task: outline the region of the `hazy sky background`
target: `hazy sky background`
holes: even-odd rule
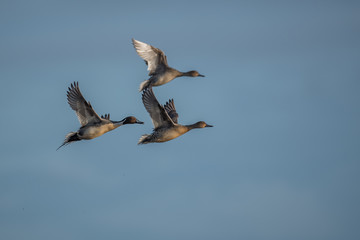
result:
[[[186,1],[0,1],[0,105],[1,109],[0,168],[0,239],[140,239],[275,239],[360,239],[360,176],[359,172],[360,162],[360,3],[355,1]],[[152,122],[142,103],[138,87],[147,77],[146,66],[130,44],[133,37],[162,49],[167,54],[169,65],[182,71],[197,70],[207,78],[180,78],[153,90],[161,104],[174,97],[181,124],[189,124],[202,120],[216,127],[196,130],[167,143],[137,146],[138,137],[152,131]],[[111,113],[111,119],[120,120],[132,114],[146,124],[123,126],[94,140],[75,143],[56,151],[68,132],[78,130],[80,123],[66,101],[66,90],[72,81],[78,81],[83,94],[98,114]]]

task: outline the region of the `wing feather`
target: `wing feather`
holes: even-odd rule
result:
[[[149,71],[149,75],[152,75],[159,71],[167,66],[168,66],[167,61],[167,59],[165,55],[161,50],[150,45],[134,39],[132,39],[132,43],[133,43],[135,49],[140,57],[143,58],[148,67],[147,70]]]
[[[159,127],[163,127],[172,126],[174,125],[174,123],[166,111],[164,107],[160,104],[159,103],[155,96],[151,87],[144,90],[142,95],[142,99],[143,103],[151,118],[155,129]]]
[[[177,114],[176,109],[174,104],[174,100],[172,99],[170,99],[164,106],[165,109],[168,114],[174,123],[178,123],[178,112]]]
[[[101,121],[100,117],[98,115],[93,109],[89,101],[88,103],[83,96],[80,91],[78,82],[75,82],[71,84],[72,85],[68,88],[67,95],[67,99],[70,106],[76,113],[80,123],[83,126],[89,123],[97,123]]]
[[[105,119],[110,120],[110,114],[103,114],[105,115],[101,115],[101,118]]]

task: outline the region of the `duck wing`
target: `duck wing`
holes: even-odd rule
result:
[[[81,93],[79,87],[78,82],[74,82],[68,89],[67,94],[67,99],[70,106],[76,113],[80,123],[83,127],[89,123],[97,123],[101,122],[101,120],[97,113],[94,111],[90,103],[91,102],[87,102]]]
[[[173,126],[175,125],[163,106],[159,103],[155,96],[151,87],[144,90],[142,95],[142,99],[143,103],[151,118],[155,129],[159,127],[168,127]]]
[[[140,57],[144,59],[148,67],[149,75],[152,75],[168,67],[167,60],[166,56],[163,51],[150,45],[134,39],[132,39],[132,43],[133,43],[135,49]]]
[[[106,114],[104,115],[105,116],[101,115],[101,118],[105,119],[110,120],[110,114]]]
[[[174,100],[172,99],[171,99],[164,105],[164,107],[167,113],[172,120],[173,122],[177,124],[178,122],[178,112],[177,114],[176,109],[174,104]]]

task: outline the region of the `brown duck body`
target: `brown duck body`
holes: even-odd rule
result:
[[[149,85],[146,87],[155,86],[159,86],[167,83],[178,77],[182,76],[182,73],[172,68],[168,68],[164,71],[162,71],[157,74],[152,75],[149,79]]]
[[[102,135],[119,127],[124,124],[120,123],[112,122],[110,120],[106,120],[102,119],[102,120],[100,123],[83,126],[78,130],[78,134],[81,139],[90,140],[88,139],[93,139]]]
[[[139,144],[144,144],[154,142],[166,142],[176,138],[184,134],[190,130],[188,127],[178,124],[174,126],[169,128],[165,127],[154,129],[153,133],[149,135],[143,135],[143,138],[139,140]]]

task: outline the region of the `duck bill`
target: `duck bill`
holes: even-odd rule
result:
[[[135,123],[140,124],[144,124],[144,122],[138,120],[137,119]]]
[[[205,77],[205,75],[200,74],[197,76],[201,77]]]
[[[210,125],[208,124],[204,127],[213,127],[213,125]]]

